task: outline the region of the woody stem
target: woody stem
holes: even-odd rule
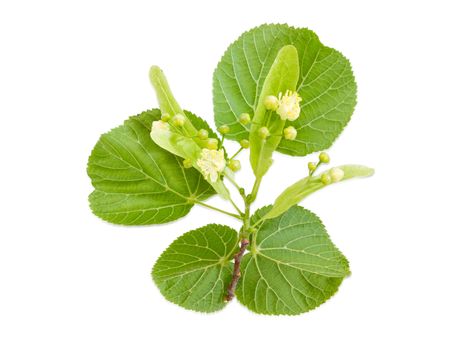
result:
[[[240,234],[240,238],[241,238],[239,251],[234,255],[234,265],[232,279],[227,289],[225,300],[227,302],[231,301],[234,297],[236,288],[238,283],[241,276],[240,268],[240,264],[243,257],[250,242],[249,240],[250,232],[250,207],[251,203],[244,194],[243,196],[245,207],[245,212],[242,219],[243,221],[243,226]]]
[[[231,282],[228,287],[227,289],[227,293],[225,297],[225,301],[229,302],[230,301],[234,298],[236,288],[239,281],[241,275],[240,270],[240,263],[248,245],[249,245],[249,241],[246,237],[241,240],[240,250],[234,255],[234,261],[233,276]]]

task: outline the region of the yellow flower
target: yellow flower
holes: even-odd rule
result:
[[[166,122],[159,120],[158,121],[154,121],[152,125],[152,129],[165,130],[169,130],[169,124]]]
[[[278,97],[279,103],[276,113],[279,115],[282,120],[286,120],[293,121],[299,117],[300,113],[300,103],[302,99],[297,92],[292,92],[287,90],[285,94],[279,93]]]
[[[203,148],[201,154],[201,158],[197,160],[197,164],[201,171],[204,177],[212,182],[216,182],[219,178],[219,174],[225,169],[226,163],[224,157],[224,150],[219,150],[221,151],[207,149]]]

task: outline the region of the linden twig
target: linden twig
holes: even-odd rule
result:
[[[239,215],[232,213],[226,211],[208,204],[200,201],[195,200],[194,203],[198,204],[205,207],[222,213],[229,216],[233,217],[237,219],[242,220],[242,217]]]

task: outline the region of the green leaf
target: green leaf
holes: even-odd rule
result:
[[[300,66],[300,74],[297,90],[303,100],[301,104],[301,115],[296,121],[286,123],[298,129],[297,137],[294,141],[282,139],[278,149],[282,153],[301,156],[317,151],[327,149],[341,132],[350,119],[356,103],[356,85],[349,61],[341,53],[322,44],[315,33],[305,28],[295,28],[280,24],[259,26],[243,34],[228,48],[214,72],[213,83],[215,120],[217,125],[230,125],[231,132],[225,136],[238,141],[249,138],[249,125],[243,126],[238,120],[240,114],[246,112],[252,116],[258,105],[260,93],[269,70],[278,52],[285,45],[294,45],[298,51]]]
[[[91,209],[97,216],[107,221],[118,224],[133,225],[159,224],[171,221],[186,215],[190,210],[196,201],[205,199],[214,194],[212,187],[205,181],[200,173],[194,169],[185,169],[182,164],[182,159],[177,157],[156,145],[150,138],[150,132],[153,121],[160,119],[160,112],[157,108],[130,118],[122,125],[101,136],[94,148],[89,158],[87,171],[95,189],[89,197]],[[196,118],[191,113],[185,112],[189,117]]]
[[[287,188],[277,197],[271,210],[266,215],[263,220],[278,216],[286,211],[291,207],[299,203],[304,199],[313,193],[325,187],[327,187],[320,181],[320,175],[310,177],[305,177]],[[344,176],[341,181],[349,180],[349,179],[357,177],[367,177],[374,174],[374,169],[360,165],[344,165],[336,167],[344,170]]]
[[[238,247],[238,235],[236,231],[227,226],[211,224],[184,234],[173,242],[159,258],[154,266],[152,273],[154,281],[166,299],[187,309],[204,312],[212,312],[222,309],[226,304],[224,300],[227,287],[232,277],[232,264],[231,260]]]
[[[249,309],[257,313],[277,315],[281,314],[296,315],[310,310],[320,305],[332,296],[337,290],[343,279],[350,274],[348,261],[330,240],[324,226],[316,215],[301,207],[294,206],[281,216],[261,222],[256,233],[252,239],[249,253],[244,256],[241,263],[241,277],[236,293],[238,300]],[[252,224],[259,222],[270,208],[269,206],[257,211],[252,218]]]
[[[267,96],[272,95],[276,96],[281,92],[285,92],[288,90],[294,91],[299,77],[299,65],[296,47],[288,45],[282,48],[278,53],[274,62],[264,82],[252,122],[252,126],[250,132],[250,161],[255,175],[260,180],[270,167],[272,162],[272,154],[278,146],[281,140],[285,121],[281,120],[274,112],[266,110],[263,102]],[[269,130],[270,134],[268,138],[264,139],[259,136],[259,129],[265,125]]]

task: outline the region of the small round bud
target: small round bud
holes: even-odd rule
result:
[[[207,139],[209,135],[208,131],[204,129],[200,129],[198,132],[198,137],[202,140],[203,140]]]
[[[265,139],[270,136],[270,133],[267,127],[264,126],[262,127],[258,130],[258,134],[260,138]]]
[[[240,141],[240,144],[242,148],[247,149],[250,147],[250,143],[249,140],[245,139],[244,139]]]
[[[316,168],[316,164],[312,162],[309,162],[308,165],[308,170],[310,171],[314,171]]]
[[[228,166],[231,170],[235,172],[240,170],[241,168],[241,164],[239,160],[236,160],[234,159],[229,161]]]
[[[218,140],[214,138],[209,138],[207,141],[207,145],[206,145],[208,149],[212,150],[216,150],[218,147]]]
[[[230,127],[227,125],[223,125],[219,127],[218,130],[220,133],[220,134],[224,135],[230,132]]]
[[[180,114],[176,114],[172,119],[172,124],[177,127],[180,127],[184,126],[186,118],[182,115]]]
[[[297,135],[297,130],[292,126],[288,126],[290,127],[285,128],[283,132],[284,136],[285,139],[289,140],[293,140],[295,139]]]
[[[171,116],[167,113],[163,113],[161,116],[161,120],[165,122],[168,122],[171,118]]]
[[[329,170],[329,174],[331,178],[332,182],[338,182],[342,180],[344,176],[344,172],[342,169],[338,168],[333,168]]]
[[[328,185],[331,184],[331,176],[327,173],[323,173],[321,176],[321,181],[324,185]]]
[[[279,105],[279,101],[277,97],[275,96],[269,95],[271,96],[266,96],[265,100],[264,101],[265,108],[268,110],[276,111]]]
[[[184,169],[185,168],[191,168],[192,166],[192,161],[189,159],[185,159],[183,162]]]
[[[246,125],[250,123],[251,119],[249,114],[247,113],[242,113],[239,117],[239,121],[242,125]]]
[[[328,154],[326,152],[322,152],[319,154],[319,158],[320,162],[324,163],[328,163],[330,162],[330,158]]]

